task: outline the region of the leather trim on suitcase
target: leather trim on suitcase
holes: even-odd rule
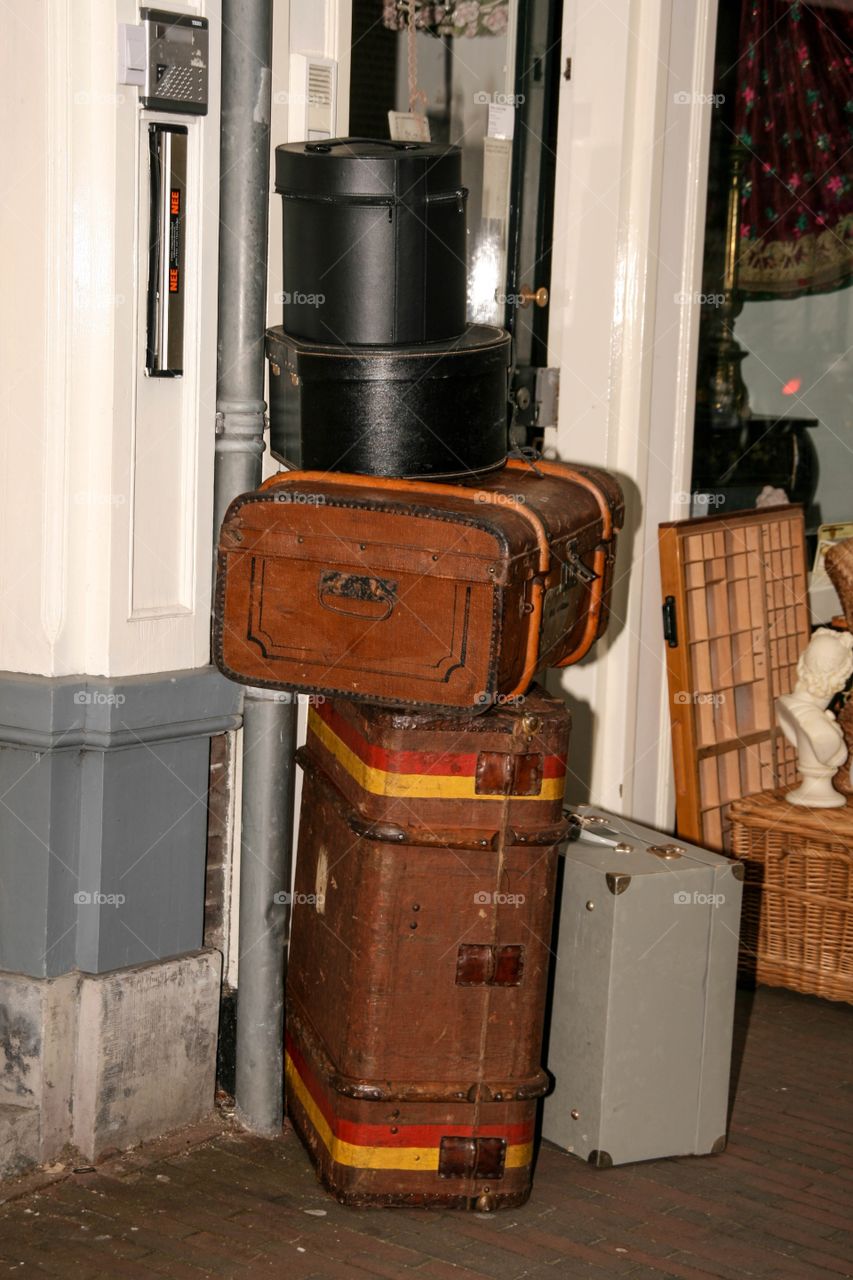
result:
[[[624,509],[621,505],[615,509],[604,493],[599,478],[607,474],[581,468],[572,468],[565,464],[555,464],[542,460],[532,463],[510,458],[506,465],[508,470],[523,470],[527,468],[544,475],[570,478],[594,495],[598,503],[602,522],[601,541],[594,554],[590,603],[582,636],[573,649],[554,664],[559,669],[575,664],[586,655],[594,642],[602,633],[607,622],[614,550],[614,532],[623,523]]]

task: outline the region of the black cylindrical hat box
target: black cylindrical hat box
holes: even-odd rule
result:
[[[280,145],[276,149],[276,190],[283,198],[283,322],[286,332],[306,341],[338,346],[407,345],[447,340],[462,335],[466,324],[466,191],[461,182],[460,148],[421,143],[350,138]]]
[[[270,366],[270,449],[273,456],[290,467],[391,477],[440,479],[487,471],[503,464],[507,453],[507,385],[510,348],[510,334],[498,328],[477,325],[451,341],[390,348],[363,347],[349,350],[301,341],[277,327],[266,331],[266,351]]]

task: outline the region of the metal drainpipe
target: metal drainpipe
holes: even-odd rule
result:
[[[218,348],[214,502],[215,538],[228,505],[236,495],[261,483],[264,424],[264,357],[269,183],[272,28],[272,0],[223,0]],[[296,699],[261,689],[246,689],[243,713],[243,765],[236,1060],[236,1102],[238,1118],[247,1129],[269,1136],[279,1132],[283,1121],[283,1053],[285,953],[290,912],[279,896],[290,889]]]

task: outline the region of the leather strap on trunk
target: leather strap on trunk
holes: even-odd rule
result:
[[[596,548],[592,569],[596,576],[590,586],[590,598],[585,627],[580,640],[573,650],[556,664],[556,668],[563,668],[576,663],[588,653],[599,632],[606,591],[606,572],[609,547],[613,537],[613,515],[611,507],[600,487],[591,477],[563,463],[550,463],[544,460],[537,460],[534,464],[518,459],[509,459],[506,464],[508,469],[530,471],[570,479],[591,493],[597,499],[602,521],[602,545]]]

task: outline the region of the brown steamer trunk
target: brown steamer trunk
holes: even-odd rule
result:
[[[537,754],[565,760],[569,713],[538,690],[532,698],[540,710],[501,709],[466,725],[450,762],[436,749],[445,729],[442,721],[420,716],[405,763],[422,767],[424,755],[434,755],[433,772],[397,776],[419,778],[420,796],[406,802],[411,823],[403,824],[400,798],[359,789],[359,755],[348,759],[349,770],[325,756],[346,796],[316,761],[322,750],[317,739],[299,754],[305,771],[288,977],[288,1109],[325,1183],[343,1203],[494,1208],[519,1204],[529,1195],[536,1102],[548,1085],[540,1061],[557,847],[564,825],[554,821],[557,799],[541,801],[539,819],[522,807],[535,801],[504,792],[481,802],[482,826],[469,825],[475,801],[444,793],[446,782],[474,778],[488,720],[499,720],[486,755],[518,761]],[[375,712],[371,745],[399,749],[401,727],[389,713]],[[416,820],[423,803],[431,806],[431,823]]]
[[[230,677],[253,685],[302,689],[377,703],[477,711],[526,691],[537,669],[578,662],[606,627],[616,534],[623,517],[622,495],[615,480],[606,472],[554,463],[513,463],[467,487],[300,471],[282,473],[231,504],[221,532],[213,647],[218,666]]]

